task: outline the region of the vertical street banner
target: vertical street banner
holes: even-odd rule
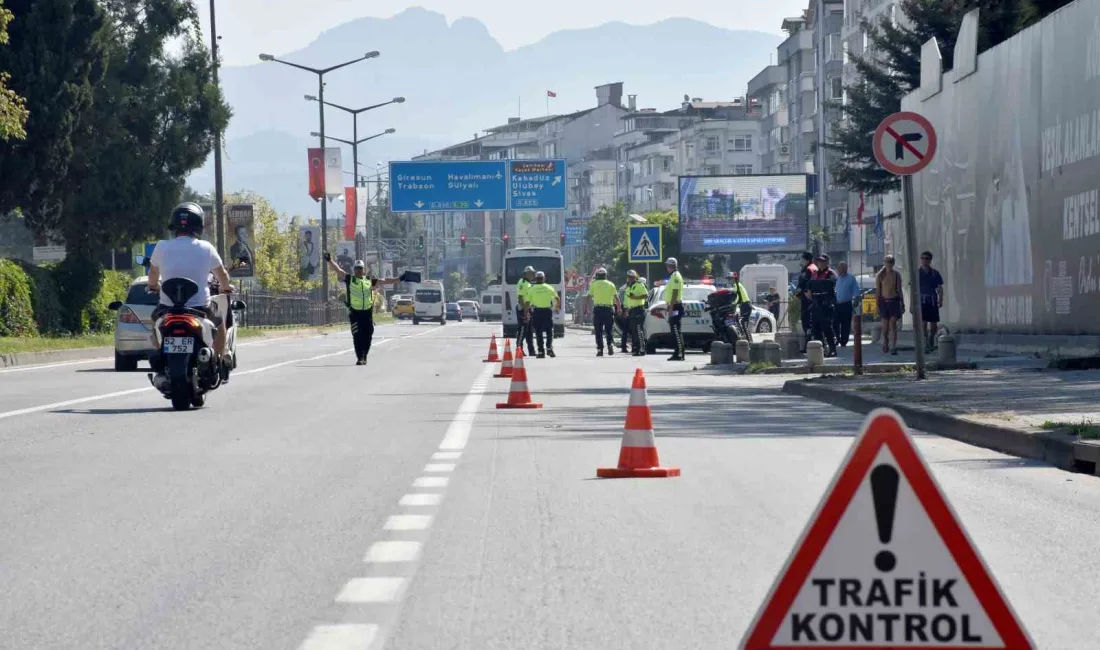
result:
[[[333,256],[335,261],[344,271],[349,273],[353,272],[353,267],[356,256],[356,243],[353,241],[345,241],[337,243]]]
[[[199,205],[204,214],[203,225],[203,233],[200,239],[207,241],[216,245],[217,241],[216,216],[215,207],[213,203],[200,203]]]
[[[330,199],[340,196],[343,190],[342,150],[337,147],[330,147],[325,149],[324,155],[325,161],[325,167],[324,186],[326,196]]]
[[[355,192],[356,206],[356,212],[359,218],[358,220],[359,226],[357,230],[363,232],[368,239],[372,233],[370,220],[369,201],[369,190],[366,188],[357,188]]]
[[[228,250],[228,259],[224,261],[229,271],[231,277],[238,278],[254,277],[255,260],[254,247],[255,239],[254,216],[254,204],[229,204],[226,212],[230,246]]]
[[[324,197],[325,191],[324,152],[321,148],[308,148],[308,157],[309,191],[309,196],[315,200],[320,200]]]
[[[344,190],[345,194],[345,211],[344,236],[346,240],[354,240],[355,236],[358,214],[358,205],[356,188],[347,186]]]
[[[322,270],[320,227],[311,225],[300,226],[298,248],[299,272],[299,278],[304,281],[319,281]]]

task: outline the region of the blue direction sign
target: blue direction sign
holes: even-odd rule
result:
[[[662,258],[662,231],[660,225],[629,225],[629,234],[628,261],[632,263],[660,262]]]
[[[513,210],[565,210],[567,206],[567,190],[566,161],[561,159],[555,160],[517,160],[509,161],[509,208]]]
[[[508,193],[506,161],[433,161],[415,162],[390,162],[391,211],[396,212],[446,212],[508,209],[507,197]]]

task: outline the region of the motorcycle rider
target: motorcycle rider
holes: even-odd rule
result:
[[[186,302],[186,307],[201,313],[215,325],[214,350],[218,356],[220,372],[223,380],[227,380],[228,366],[223,360],[227,336],[227,326],[225,320],[210,307],[211,298],[210,285],[206,280],[212,274],[222,294],[231,294],[233,289],[229,275],[218,252],[212,244],[199,238],[203,232],[204,210],[192,201],[177,206],[172,212],[168,228],[174,238],[158,242],[151,256],[148,277],[148,291],[160,294],[160,300],[151,317],[154,323],[173,305],[171,300],[160,291],[162,279],[185,278],[195,281],[199,288],[198,292]],[[155,350],[150,359],[151,366],[159,378],[164,376],[164,363],[163,354],[156,340],[156,331],[152,335]]]
[[[627,312],[627,320],[630,333],[633,352],[633,356],[645,356],[644,324],[646,312],[645,310],[648,294],[644,279],[640,280],[636,272],[630,269],[627,273],[627,283],[624,295],[624,307]],[[625,346],[626,333],[624,329],[623,337]]]
[[[752,311],[752,304],[745,286],[739,280],[739,272],[731,271],[726,275],[732,288],[736,294],[736,300],[735,305],[739,310],[739,322],[747,339],[751,342],[751,332],[750,327]]]

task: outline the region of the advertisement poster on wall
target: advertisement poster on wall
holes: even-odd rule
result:
[[[356,242],[352,241],[344,241],[336,244],[333,254],[333,259],[344,271],[349,273],[353,272],[353,268],[356,257]]]

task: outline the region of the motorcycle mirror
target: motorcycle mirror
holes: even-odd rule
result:
[[[241,300],[235,300],[232,305],[232,310],[242,311],[247,309],[247,306],[245,302]]]
[[[134,261],[135,265],[140,266],[149,266],[149,261],[147,257],[143,256],[135,256]]]
[[[112,302],[107,306],[109,310],[117,311],[122,307],[123,303],[117,300]]]

